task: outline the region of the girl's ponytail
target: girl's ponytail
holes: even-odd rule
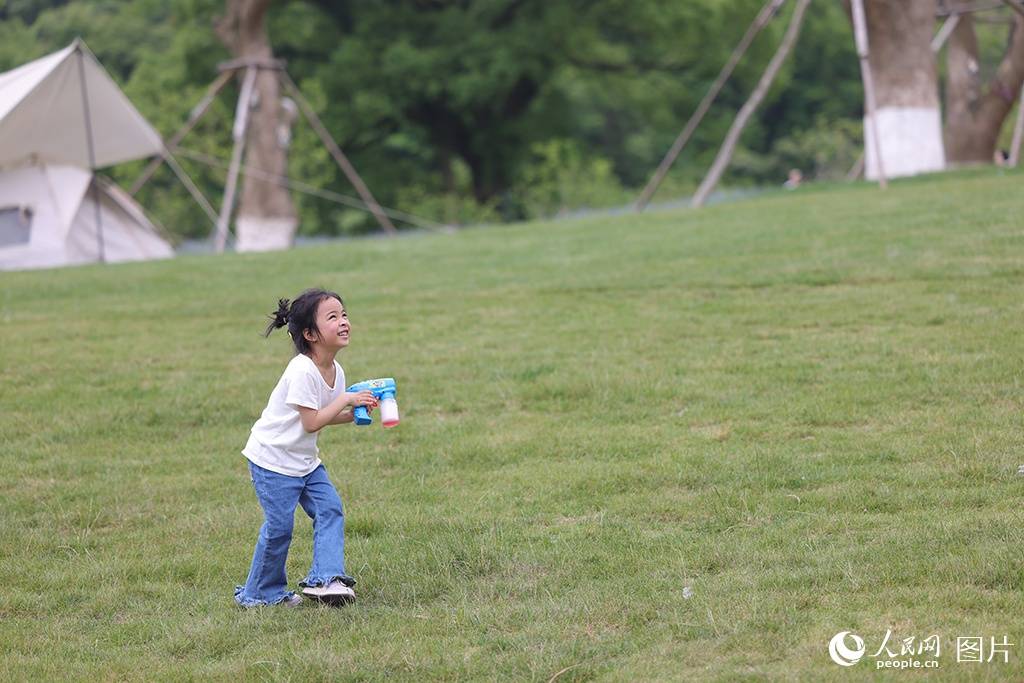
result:
[[[323,289],[306,289],[290,303],[288,299],[280,299],[277,311],[269,316],[271,320],[264,333],[265,338],[275,329],[287,326],[287,330],[297,353],[309,353],[311,348],[310,341],[305,338],[306,330],[310,331],[314,338],[319,338],[319,330],[317,324],[317,310],[320,302],[328,298],[336,299],[344,309],[344,303],[339,294]]]
[[[280,299],[278,305],[277,311],[270,316],[271,319],[263,335],[266,337],[274,330],[288,325],[290,308],[288,299]]]

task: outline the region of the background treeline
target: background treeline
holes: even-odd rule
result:
[[[622,205],[634,199],[760,8],[764,0],[396,0],[384,2],[296,1],[275,3],[267,19],[272,47],[382,204],[446,223],[518,220],[580,208]],[[92,0],[86,1],[0,0],[0,71],[61,48],[80,35],[136,105],[165,137],[178,129],[230,54],[213,33],[213,22],[224,6],[219,0]],[[821,0],[811,7],[800,42],[746,133],[726,179],[731,184],[779,184],[794,165],[813,178],[841,178],[860,154],[861,88],[849,23],[839,0]],[[657,199],[679,198],[692,192],[709,165],[735,113],[750,92],[779,41],[789,6],[754,43],[664,185]],[[165,168],[140,195],[141,201],[170,232],[182,238],[208,235],[210,225]],[[300,118],[293,127],[289,174],[313,186],[354,194],[309,127]],[[365,213],[299,194],[300,234],[342,234],[374,229]],[[230,156],[230,132],[238,84],[232,84],[181,146],[224,160]],[[181,159],[214,204],[219,202],[226,171]],[[128,184],[142,166],[138,163],[112,169],[116,180]]]

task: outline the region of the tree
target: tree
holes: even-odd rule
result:
[[[937,7],[936,0],[864,0],[868,32],[870,69],[874,79],[877,105],[876,122],[865,121],[865,175],[869,178],[878,178],[878,164],[870,137],[878,133],[884,171],[890,177],[912,175],[923,172],[940,170],[945,167],[935,57],[930,45]]]
[[[952,163],[988,163],[992,161],[1000,132],[1006,118],[1012,109],[1024,81],[1024,14],[1013,12],[1004,52],[992,81],[986,85],[983,81],[973,14],[960,15],[957,25],[950,36],[947,51],[946,123],[944,132],[947,157]]]
[[[549,3],[538,0],[512,0],[505,2],[439,2],[353,3],[345,13],[333,2],[333,15],[344,36],[331,58],[332,72],[319,74],[333,91],[345,94],[350,107],[349,130],[363,119],[363,136],[368,127],[386,134],[403,128],[419,149],[430,155],[444,182],[444,191],[454,191],[453,163],[458,159],[470,169],[472,194],[478,202],[490,201],[511,184],[516,164],[532,134],[528,123],[539,95],[553,74],[566,40],[562,32],[574,3]],[[377,115],[372,122],[362,118]]]
[[[274,44],[261,54],[284,59],[305,97],[381,203],[426,217],[463,221],[514,219],[543,215],[558,208],[626,203],[631,193],[622,188],[642,185],[701,98],[764,0],[564,0],[389,0],[385,2],[322,0],[247,3],[236,0],[91,0],[0,0],[0,70],[63,47],[80,34],[143,114],[165,136],[180,128],[224,61],[246,54],[239,32],[252,31],[257,45]],[[795,55],[784,66],[739,141],[727,180],[774,183],[791,164],[809,168],[831,148],[817,141],[858,134],[861,90],[847,22],[839,2],[813,3]],[[753,43],[666,181],[665,195],[691,193],[781,38],[785,22],[775,22]],[[214,205],[225,185],[222,165],[231,155],[230,123],[238,90],[229,84],[181,145],[179,161]],[[150,214],[179,237],[202,238],[210,232],[209,222],[165,166],[137,195]],[[355,194],[310,126],[296,124],[288,155],[288,176],[318,188]],[[378,229],[371,215],[304,194],[291,196],[305,234],[346,234]],[[253,207],[280,193],[284,209],[258,208],[260,216],[290,215],[287,193],[254,177],[240,185],[242,226]],[[263,147],[248,139],[246,164],[280,174],[285,153],[276,140],[271,161],[255,158]],[[281,94],[260,94],[250,132],[275,130],[256,121]],[[119,183],[134,181],[142,164],[111,169]],[[251,23],[231,28],[230,15],[247,16]],[[218,14],[226,40],[222,43],[212,29]],[[217,159],[211,167],[198,159]],[[788,139],[785,155],[777,150]]]
[[[297,216],[288,190],[278,184],[247,175],[244,179],[236,226],[237,246],[238,250],[262,250],[290,247],[297,225]],[[272,68],[259,68],[256,73],[249,122],[246,132],[246,165],[276,176],[287,175],[287,156],[289,113],[282,105],[278,75]],[[267,67],[273,62],[273,54],[265,24],[265,16],[271,0],[226,0],[225,15],[217,21],[215,28],[218,36],[236,58]]]
[[[375,153],[393,155],[400,164],[415,158],[421,168],[430,168],[440,180],[439,192],[457,192],[461,172],[465,170],[473,198],[480,203],[502,202],[504,217],[520,217],[510,195],[521,182],[538,149],[550,142],[576,138],[585,150],[611,155],[618,172],[642,179],[648,168],[638,168],[634,151],[642,146],[656,150],[650,130],[651,112],[673,123],[678,117],[665,115],[675,104],[692,96],[686,86],[701,59],[723,48],[699,44],[724,13],[716,2],[668,3],[651,0],[622,0],[549,2],[545,0],[407,0],[388,3],[315,2],[340,36],[325,64],[310,64],[313,78],[335,95],[324,117],[331,131],[357,151],[376,144]],[[573,111],[577,105],[606,101],[603,111]],[[360,160],[359,165],[371,179],[374,171]],[[744,0],[754,8],[760,0]]]

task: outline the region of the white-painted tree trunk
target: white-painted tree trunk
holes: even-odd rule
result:
[[[881,148],[882,166],[887,177],[902,177],[943,170],[945,166],[945,154],[943,144],[941,114],[938,107],[883,106],[876,111],[880,144],[876,147],[873,141],[877,126],[865,116],[864,123],[865,147],[865,177],[870,180],[878,180],[878,159],[875,150]]]
[[[240,252],[269,251],[289,249],[293,244],[296,227],[296,220],[289,218],[261,218],[239,214],[235,222],[237,231],[236,250]]]
[[[287,135],[281,135],[282,127],[288,128],[289,120],[287,108],[282,103],[278,70],[264,67],[274,60],[265,23],[265,16],[272,0],[225,0],[225,13],[214,26],[218,36],[237,59],[261,62],[265,66],[253,68],[252,97],[248,100],[247,123],[241,133],[245,139],[235,147],[245,149],[244,165],[273,176],[287,176]],[[285,249],[291,246],[297,226],[297,215],[288,189],[281,184],[267,179],[247,175],[243,178],[237,217],[234,221],[237,251]],[[226,205],[218,231],[224,231],[231,216],[231,205]],[[272,237],[269,233],[275,229],[278,233]]]
[[[936,0],[865,0],[870,68],[875,86],[876,104],[876,121],[864,120],[865,148],[865,178],[878,179],[878,155],[876,149],[880,148],[882,166],[887,177],[899,177],[943,170],[946,166],[935,56],[931,48],[937,7]],[[876,148],[874,137],[877,133],[879,144]]]

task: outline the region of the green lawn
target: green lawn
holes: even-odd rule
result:
[[[702,210],[468,230],[456,234],[357,240],[275,254],[184,257],[165,262],[0,274],[0,345],[3,369],[0,459],[0,680],[668,680],[875,680],[883,637],[941,638],[939,680],[1024,679],[1024,545],[1022,417],[1024,370],[1024,174],[983,171],[893,183],[885,193],[870,185],[805,189]],[[240,449],[291,353],[286,335],[259,336],[275,301],[316,284],[339,290],[354,322],[352,346],[339,357],[350,380],[394,375],[404,420],[397,429],[331,427],[321,437],[322,455],[346,503],[348,569],[359,580],[356,606],[240,611],[231,592],[245,577],[261,518]],[[1014,643],[1007,663],[957,663],[956,638],[978,636]],[[841,629],[863,637],[867,654],[848,670],[830,661],[827,643]],[[288,568],[293,583],[304,576],[311,554],[310,523],[300,510]],[[888,671],[891,681],[917,674]]]

